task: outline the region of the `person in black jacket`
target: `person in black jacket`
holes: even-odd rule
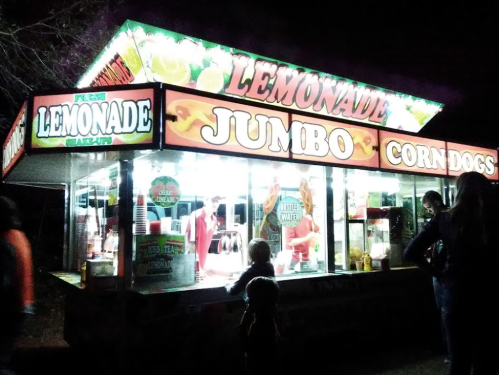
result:
[[[470,375],[472,370],[474,375],[488,375],[496,374],[497,366],[496,356],[499,351],[499,344],[497,338],[499,334],[499,325],[496,321],[499,314],[499,308],[493,300],[499,289],[499,279],[495,273],[495,267],[499,264],[498,243],[499,214],[498,199],[494,195],[491,183],[479,172],[465,172],[456,181],[457,192],[455,205],[448,211],[438,213],[408,245],[404,253],[405,258],[441,281],[443,289],[442,312],[447,334],[450,360],[448,375]],[[433,267],[425,258],[426,249],[439,240],[442,240],[447,251],[443,270]]]
[[[424,209],[433,215],[448,209],[448,208],[443,201],[441,194],[433,190],[429,190],[424,195],[422,199],[422,205]],[[433,286],[436,305],[440,319],[442,342],[442,350],[447,356],[447,335],[442,318],[442,304],[443,292],[441,280],[437,278],[433,277]],[[428,255],[430,263],[433,267],[437,268],[441,271],[443,271],[445,264],[446,252],[442,239],[432,244],[429,250]],[[448,357],[446,357],[444,363],[449,363]]]
[[[248,245],[248,256],[252,263],[240,276],[238,280],[233,284],[226,287],[229,294],[236,295],[244,291],[247,285],[253,278],[258,276],[271,277],[275,277],[275,272],[272,263],[270,262],[271,252],[270,246],[266,240],[262,238],[253,238]],[[244,298],[246,302],[247,300],[246,294]]]

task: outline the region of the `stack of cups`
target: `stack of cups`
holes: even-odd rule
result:
[[[146,234],[147,232],[147,208],[145,200],[143,193],[139,192],[138,196],[137,197],[136,214],[135,227],[135,234]]]
[[[200,261],[196,260],[196,265],[195,278],[195,282],[198,283],[201,281],[199,267],[199,262]]]

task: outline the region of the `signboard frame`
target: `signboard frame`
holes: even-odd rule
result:
[[[46,91],[34,93],[28,100],[28,106],[30,109],[28,112],[26,131],[27,136],[25,146],[26,152],[34,154],[45,153],[89,152],[112,151],[131,149],[135,150],[154,149],[159,149],[161,146],[161,134],[162,130],[161,125],[163,121],[163,115],[162,98],[163,92],[161,83],[149,83],[145,84],[132,86],[126,85],[80,89],[70,89]],[[81,95],[112,92],[127,91],[134,91],[137,90],[152,90],[152,122],[151,126],[152,134],[152,138],[151,143],[147,143],[110,145],[100,145],[52,147],[43,148],[41,147],[33,147],[32,141],[33,133],[33,123],[36,116],[34,104],[36,98],[51,96],[66,95]]]

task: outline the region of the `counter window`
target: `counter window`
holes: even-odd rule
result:
[[[266,239],[271,247],[271,259],[277,276],[296,275],[325,272],[326,247],[325,200],[325,176],[323,167],[198,153],[164,150],[134,160],[134,285],[138,287],[154,283],[163,288],[187,286],[196,283],[208,286],[219,286],[236,279],[250,263],[246,246],[252,238],[259,237]]]
[[[403,260],[403,252],[408,243],[432,216],[428,211],[424,210],[422,203],[422,198],[427,191],[432,190],[441,194],[445,204],[449,205],[453,194],[451,179],[436,177],[418,176],[372,171],[333,168],[333,177],[334,209],[335,215],[335,265],[338,270],[356,270],[356,261],[361,260],[366,253],[370,254],[373,260],[373,269],[380,268],[384,261],[392,267],[412,266]],[[346,218],[347,223],[346,228],[343,224]]]
[[[118,270],[118,202],[119,164],[112,158],[107,159],[106,153],[89,153],[87,154],[71,154],[72,159],[73,195],[72,203],[73,207],[72,250],[69,261],[71,269],[86,272],[86,279],[93,279],[117,276]],[[94,168],[97,164],[98,168]]]

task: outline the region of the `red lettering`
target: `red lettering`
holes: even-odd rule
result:
[[[362,120],[366,119],[373,111],[376,106],[377,99],[371,90],[367,91],[368,90],[364,91],[357,107],[353,113],[352,117],[357,119]],[[356,93],[359,94],[359,91]]]
[[[125,75],[121,70],[119,64],[118,64],[115,62],[114,61],[111,65],[110,69],[114,75],[117,79],[118,82],[122,84],[126,84],[129,83],[125,76]]]
[[[239,55],[239,56],[233,55],[233,63],[234,67],[229,84],[225,92],[229,94],[243,97],[245,95],[249,88],[247,84],[241,85],[241,81],[245,70],[249,64],[249,57]]]
[[[103,76],[102,75],[100,79],[101,85],[102,86],[104,86],[113,85],[114,83],[110,81]]]
[[[325,105],[328,113],[332,112],[335,105],[340,92],[341,92],[341,88],[342,82],[337,82],[329,78],[326,78],[322,85],[322,90],[318,99],[313,108],[315,111],[319,112]]]
[[[284,67],[280,67],[277,71],[277,75],[272,92],[268,98],[267,97],[267,102],[272,103],[276,101],[284,105],[289,106],[293,104],[294,96],[298,86],[303,77],[304,73],[303,71],[294,70],[291,74],[292,75],[291,79],[287,79],[288,68]]]
[[[297,91],[295,101],[297,106],[301,109],[305,109],[311,106],[315,101],[320,91],[320,85],[316,75],[315,75],[310,78],[306,78],[301,84]]]
[[[134,79],[134,77],[132,73],[128,67],[126,65],[122,59],[121,56],[118,55],[116,61],[124,74],[125,75],[127,80],[129,83],[133,81]]]
[[[384,119],[385,119],[387,115],[386,110],[389,104],[389,103],[386,97],[384,98],[380,98],[377,103],[376,107],[372,113],[369,117],[369,121],[377,122],[378,123],[382,123]]]
[[[107,72],[105,73],[103,72],[100,76],[99,80],[102,82],[103,80],[104,82],[103,86],[104,85],[115,85],[114,81],[109,77]]]
[[[268,83],[269,79],[274,77],[278,66],[266,62],[258,61],[255,67],[255,72],[251,86],[249,90],[246,95],[246,97],[259,100],[264,101],[269,94],[270,90],[266,88]]]
[[[334,115],[339,115],[341,114],[341,112],[344,117],[350,117],[352,116],[352,112],[355,101],[355,89],[353,85],[348,85],[347,91],[341,100],[338,104],[334,109],[332,113]]]

